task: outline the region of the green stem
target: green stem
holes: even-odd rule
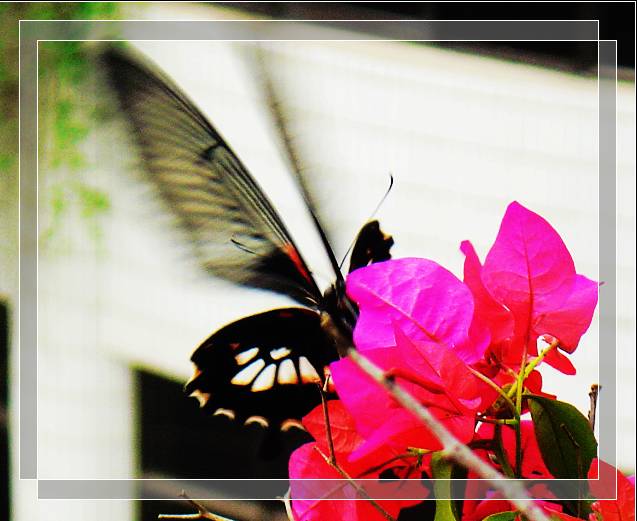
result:
[[[519,419],[515,418],[509,419],[494,419],[483,417],[478,417],[478,421],[483,423],[487,423],[499,425],[516,425],[519,423]]]
[[[527,365],[527,354],[526,343],[522,354],[522,358],[520,368],[516,380],[506,395],[510,398],[515,395],[515,406],[517,414],[517,418],[520,418],[522,409],[522,397],[524,382],[535,368],[545,357],[548,353],[559,345],[559,342],[556,338],[547,348],[542,351]],[[516,433],[516,462],[515,466],[516,472],[516,477],[521,478],[522,450],[522,443],[521,426],[519,422],[515,427]]]
[[[523,352],[520,369],[516,383],[517,384],[515,405],[518,419],[521,415],[522,405],[522,394],[526,371],[525,367],[527,356],[526,344]],[[515,476],[520,479],[521,475],[522,455],[522,447],[521,424],[519,423],[515,426],[516,440]]]
[[[506,394],[510,398],[517,394],[518,389],[519,385],[520,375],[523,372],[524,378],[523,377],[522,382],[526,379],[537,366],[545,357],[549,352],[556,348],[559,344],[559,340],[554,340],[548,347],[539,353],[540,354],[525,366],[524,371],[522,366],[517,376],[517,380],[511,387]],[[524,358],[526,363],[526,352]]]

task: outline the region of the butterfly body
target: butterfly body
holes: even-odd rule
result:
[[[285,428],[304,416],[320,401],[319,386],[323,385],[329,373],[328,364],[346,355],[347,349],[353,346],[352,336],[359,310],[346,294],[344,280],[340,277],[313,304],[313,308],[283,308],[265,312],[236,321],[215,332],[199,346],[191,358],[196,367],[195,375],[186,386],[186,392],[196,397],[203,408],[209,409],[214,413],[230,415],[236,420],[246,422],[256,419],[261,423]],[[354,244],[357,263],[350,265],[350,271],[373,262],[387,260],[394,239],[383,234],[377,221],[371,221],[363,227]],[[282,399],[286,407],[280,407]]]
[[[198,399],[203,409],[248,423],[255,422],[285,429],[299,420],[321,401],[319,387],[325,383],[329,363],[344,355],[353,344],[352,335],[358,315],[357,307],[346,295],[344,278],[324,232],[314,212],[310,211],[333,269],[335,281],[323,294],[281,219],[266,196],[236,155],[205,117],[169,78],[150,64],[126,52],[112,48],[101,55],[111,84],[130,123],[147,173],[190,236],[204,268],[214,275],[244,285],[283,293],[304,306],[275,309],[237,320],[216,331],[201,344],[192,355],[196,373],[186,386],[186,392]],[[376,220],[363,225],[352,249],[350,271],[371,263],[389,259],[393,239],[382,232]]]

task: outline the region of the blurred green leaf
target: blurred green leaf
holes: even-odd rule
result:
[[[105,213],[111,208],[109,196],[104,191],[85,185],[78,185],[76,188],[77,194],[79,198],[81,211],[82,215],[87,218],[92,218]]]
[[[93,160],[84,153],[84,144],[92,129],[105,119],[106,111],[100,105],[103,101],[87,95],[95,88],[90,84],[93,64],[84,41],[53,42],[41,42],[39,49],[39,104],[40,172],[43,190],[43,199],[50,222],[44,223],[41,241],[55,244],[57,250],[63,238],[57,231],[70,216],[78,216],[85,220],[86,227],[93,237],[99,237],[100,216],[107,212],[110,207],[109,194],[88,185],[87,178]],[[0,168],[2,172],[14,170],[17,163],[18,137],[17,129],[18,83],[18,21],[28,19],[34,20],[73,19],[116,19],[120,17],[121,4],[113,2],[0,2],[0,31],[4,35],[0,44]],[[51,182],[53,176],[57,181]]]
[[[14,155],[7,153],[0,153],[0,172],[5,172],[11,169],[14,165],[16,159]]]

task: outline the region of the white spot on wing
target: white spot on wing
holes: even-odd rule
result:
[[[286,432],[293,428],[296,428],[307,432],[307,431],[303,425],[299,420],[293,419],[289,419],[282,422],[280,429],[281,431]]]
[[[275,376],[276,372],[276,364],[270,364],[262,371],[255,380],[251,388],[251,391],[256,392],[263,391],[271,389],[274,383]]]
[[[200,408],[205,406],[205,405],[210,398],[211,397],[210,393],[204,393],[199,390],[194,390],[190,395],[190,396],[195,398],[198,400]]]
[[[256,423],[260,425],[265,428],[266,428],[270,425],[268,421],[265,417],[261,416],[250,416],[244,423],[245,426],[249,425],[253,423]]]
[[[288,384],[294,384],[298,383],[298,378],[297,374],[296,369],[292,360],[288,359],[282,362],[279,366],[277,379],[278,383],[283,385]]]
[[[259,353],[259,348],[254,347],[236,355],[235,354],[235,359],[238,365],[244,365],[255,357]]]
[[[218,416],[222,415],[227,417],[232,420],[236,419],[235,418],[235,413],[233,410],[221,408],[218,408],[213,414],[213,416]]]
[[[231,383],[237,385],[245,386],[250,384],[265,365],[264,359],[258,359],[240,371],[232,378]]]
[[[270,356],[275,360],[279,360],[288,356],[291,352],[290,348],[282,347],[280,348],[271,350],[270,352]]]
[[[306,357],[302,356],[299,359],[299,367],[301,375],[301,379],[303,383],[320,383],[321,380],[316,370]]]

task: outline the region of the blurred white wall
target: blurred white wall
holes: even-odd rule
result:
[[[545,217],[562,234],[580,273],[597,279],[598,265],[597,82],[593,79],[424,46],[401,43],[327,42],[267,43],[266,56],[305,166],[320,190],[318,196],[334,236],[337,256],[342,254],[387,187],[389,171],[395,176],[395,187],[378,214],[385,230],[395,235],[395,256],[421,256],[434,259],[461,277],[463,258],[457,247],[462,240],[471,238],[482,259],[495,236],[506,205],[515,199]],[[73,248],[41,255],[39,267],[39,477],[44,478],[123,478],[136,476],[132,367],[145,366],[182,382],[190,375],[189,356],[193,348],[216,328],[245,314],[286,302],[276,295],[236,288],[203,275],[168,215],[139,176],[131,173],[133,161],[121,139],[121,128],[115,124],[95,132],[87,144],[94,180],[108,192],[113,209],[103,224],[103,240],[97,247],[80,221],[65,223],[62,234]],[[245,59],[245,46],[229,42],[146,42],[138,46],[161,65],[203,109],[282,210],[286,221],[308,250],[319,251],[306,237],[309,223],[273,137],[256,79]],[[633,83],[618,87],[618,243],[619,253],[618,338],[620,355],[619,462],[628,469],[634,465],[634,423],[635,327],[635,107]],[[81,518],[130,520],[132,508],[126,503],[33,502],[33,484],[14,481],[16,520]],[[597,381],[598,329],[595,321],[573,358],[579,376],[569,378],[547,370],[545,389],[587,411],[589,385]],[[205,11],[188,12],[176,5],[153,6],[148,17],[192,18]]]

